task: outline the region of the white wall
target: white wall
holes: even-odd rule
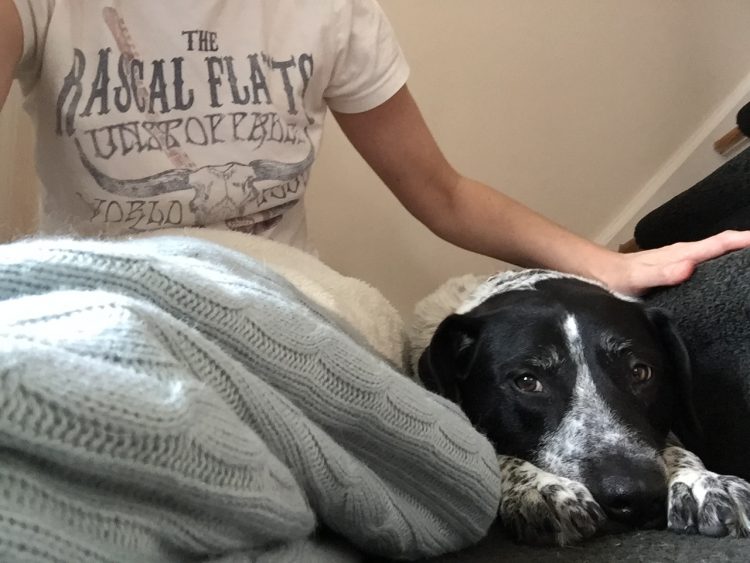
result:
[[[633,214],[641,213],[661,187],[666,165],[685,147],[750,70],[750,1],[738,0],[380,0],[394,26],[413,68],[410,86],[445,153],[460,170],[501,189],[579,233],[592,238],[624,237]],[[348,145],[331,119],[319,161],[314,171],[308,204],[312,232],[324,259],[338,269],[374,283],[406,313],[415,301],[451,275],[473,271],[493,271],[499,264],[451,247],[435,238],[405,212]],[[30,134],[16,95],[0,116],[0,238],[31,228],[35,209],[30,168]]]
[[[606,232],[631,201],[750,71],[750,3],[746,0],[565,0],[470,0],[380,0],[398,34],[412,67],[410,86],[445,153],[460,170],[501,189],[579,233],[594,238]],[[312,233],[318,241],[324,258],[335,267],[375,283],[404,311],[410,311],[414,301],[451,275],[473,271],[489,271],[500,266],[440,242],[408,216],[354,153],[331,119],[308,199]]]
[[[611,222],[594,238],[598,242],[615,247],[633,236],[634,229],[639,220],[650,211],[663,204],[689,187],[694,185],[750,146],[750,139],[745,138],[731,147],[730,151],[722,155],[714,149],[714,143],[735,127],[737,114],[744,105],[750,103],[750,73],[740,84],[655,173]]]

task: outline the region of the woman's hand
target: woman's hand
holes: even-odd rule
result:
[[[750,246],[750,231],[726,231],[703,240],[692,242],[681,242],[655,249],[626,254],[614,253],[610,263],[603,268],[599,279],[613,290],[632,295],[639,295],[654,287],[676,285],[688,279],[699,263],[722,255],[728,252]]]

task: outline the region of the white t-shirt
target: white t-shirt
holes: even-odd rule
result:
[[[26,96],[25,107],[36,123],[37,166],[43,187],[42,231],[47,233],[126,234],[167,227],[201,225],[261,234],[298,246],[305,246],[303,194],[320,141],[327,106],[339,112],[362,112],[382,104],[407,82],[408,68],[388,22],[375,0],[31,0],[15,0],[23,24],[24,48],[17,75]]]

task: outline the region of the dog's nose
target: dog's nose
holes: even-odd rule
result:
[[[667,487],[664,472],[657,466],[620,462],[600,468],[601,472],[597,484],[593,486],[591,492],[609,518],[629,526],[645,528],[656,528],[664,525],[666,516]]]

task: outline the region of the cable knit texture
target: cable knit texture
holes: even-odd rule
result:
[[[25,241],[0,248],[0,561],[53,561],[351,561],[364,552],[414,559],[456,550],[480,540],[493,520],[499,500],[499,476],[492,448],[459,411],[407,379],[281,277],[251,258],[204,241],[168,237],[116,242],[57,240]],[[345,538],[351,547],[318,534],[321,524]]]

